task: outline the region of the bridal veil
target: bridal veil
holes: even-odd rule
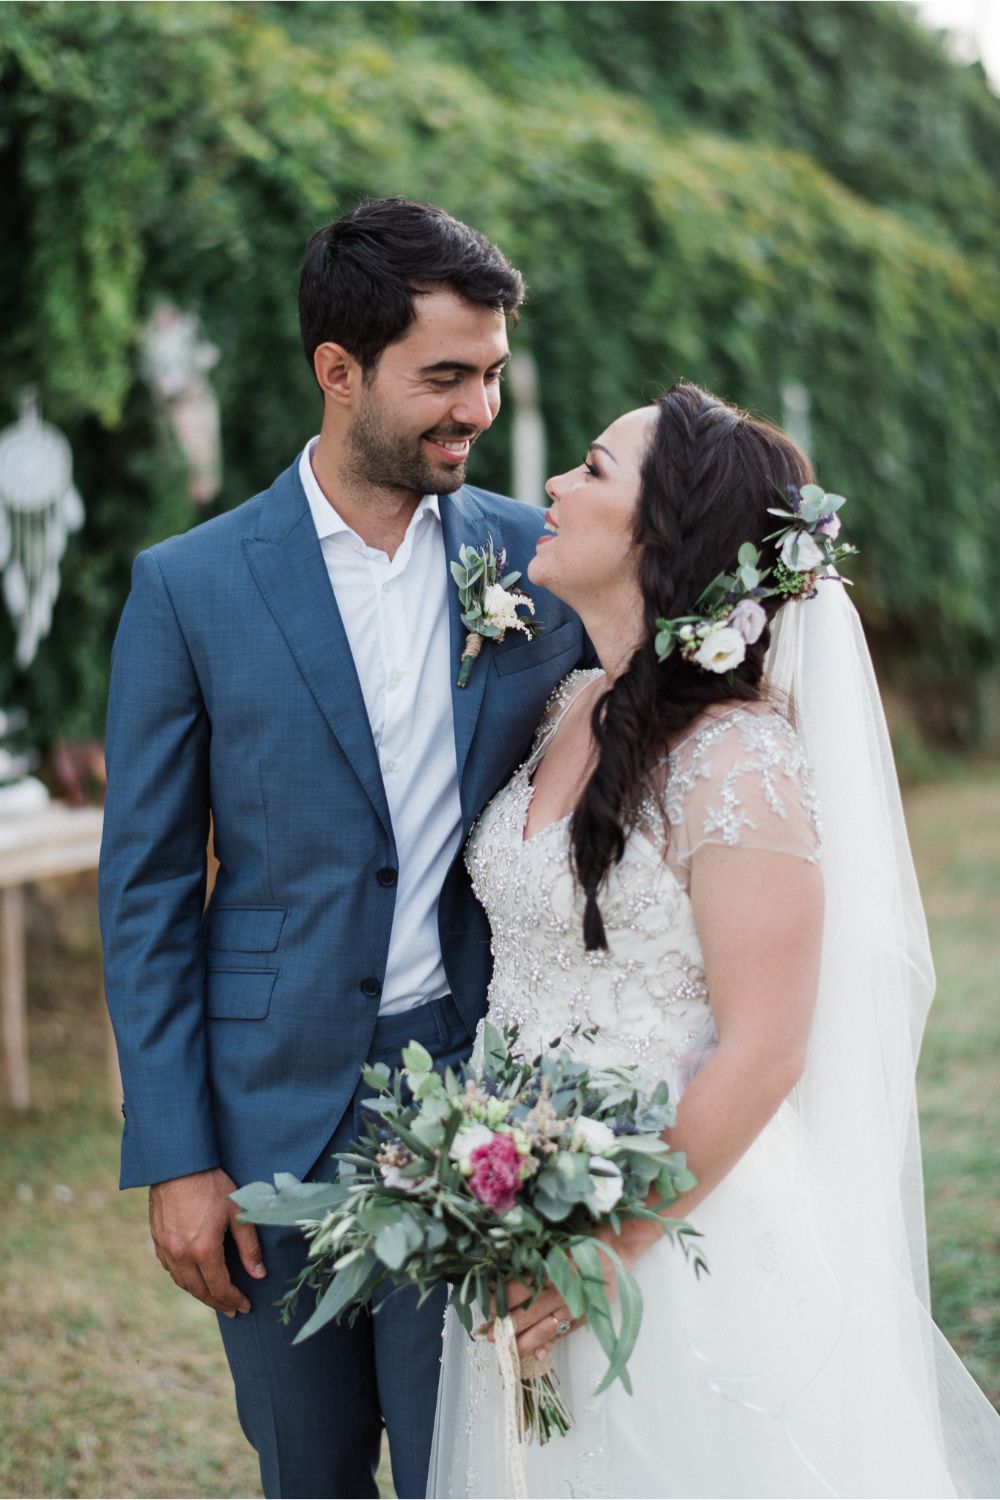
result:
[[[948,1471],[959,1496],[1000,1496],[1000,1418],[931,1320],[915,1075],[923,1028],[934,991],[933,964],[883,708],[861,623],[843,585],[821,580],[816,598],[784,607],[777,618],[766,667],[768,681],[786,699],[813,769],[822,817],[826,916],[820,988],[807,1066],[792,1101],[812,1146],[819,1231],[843,1302],[838,1334],[847,1347],[846,1373],[855,1367],[860,1377],[884,1356],[885,1339],[895,1340],[907,1388],[898,1394],[926,1431],[938,1429]],[[868,1378],[857,1379],[858,1400],[865,1400]]]

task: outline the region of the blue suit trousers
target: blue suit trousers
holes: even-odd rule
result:
[[[377,1497],[376,1475],[383,1425],[388,1435],[394,1485],[400,1498],[425,1496],[436,1401],[447,1290],[442,1284],[418,1311],[415,1291],[394,1292],[376,1313],[366,1312],[352,1325],[332,1323],[304,1343],[293,1347],[294,1335],[312,1311],[311,1297],[304,1297],[293,1321],[283,1324],[274,1305],[304,1264],[307,1243],[297,1229],[259,1228],[267,1277],[260,1283],[245,1275],[231,1242],[228,1247],[231,1274],[253,1304],[250,1314],[218,1318],[234,1382],[240,1425],[259,1455],[263,1490],[267,1497]],[[441,1069],[465,1061],[473,1041],[451,996],[378,1020],[368,1060],[399,1067],[401,1049],[411,1040],[421,1041]],[[351,1103],[310,1178],[331,1181],[338,1173],[331,1156],[362,1137],[361,1103],[372,1091],[360,1081]]]

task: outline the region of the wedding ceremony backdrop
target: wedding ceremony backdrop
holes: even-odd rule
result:
[[[9,3],[0,7],[0,429],[15,423],[27,391],[69,443],[81,525],[66,540],[53,623],[28,668],[18,659],[10,593],[0,612],[0,709],[21,708],[54,790],[72,745],[101,739],[111,645],[136,551],[244,500],[269,482],[319,426],[320,402],[299,346],[294,293],[308,235],[367,195],[399,194],[433,201],[495,239],[526,276],[529,298],[511,347],[531,354],[550,473],[570,466],[611,417],[685,376],[786,425],[808,446],[822,484],[850,497],[856,593],[886,690],[939,969],[939,997],[921,1069],[936,1315],[983,1385],[1000,1400],[1000,1273],[997,1269],[997,901],[1000,891],[1000,102],[978,64],[960,63],[904,3],[395,3],[264,3]],[[92,876],[34,887],[27,902],[33,1106],[2,1113],[0,1269],[0,1492],[21,1495],[257,1494],[210,1315],[172,1288],[145,1244],[141,1195],[115,1196],[116,1123],[109,1108]],[[519,384],[509,381],[501,420],[476,446],[470,481],[510,493]]]

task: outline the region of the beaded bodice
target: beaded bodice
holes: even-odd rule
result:
[[[779,714],[760,705],[733,708],[703,722],[658,767],[669,832],[665,834],[657,798],[651,793],[599,900],[609,948],[587,952],[582,937],[583,898],[571,872],[567,816],[524,838],[533,774],[573,697],[599,673],[576,671],[556,687],[530,755],[482,813],[470,837],[466,857],[475,891],[490,918],[495,966],[489,994],[489,1019],[496,1025],[518,1024],[524,1046],[541,1049],[576,1022],[599,1027],[599,1039],[585,1055],[602,1066],[636,1062],[679,1092],[715,1044],[715,1033],[701,949],[688,891],[691,858],[703,843],[775,848],[809,859],[818,858],[819,826],[808,768],[794,730]]]

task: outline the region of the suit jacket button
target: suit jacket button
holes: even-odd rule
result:
[[[378,870],[376,876],[377,881],[380,886],[388,888],[395,886],[397,882],[397,871],[390,867],[385,867]]]
[[[378,978],[369,977],[362,980],[360,987],[363,994],[369,998],[376,998],[381,995],[382,985]]]

